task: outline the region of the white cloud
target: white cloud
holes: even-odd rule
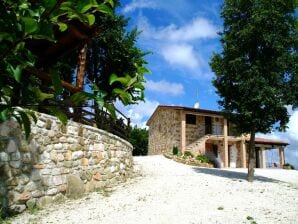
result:
[[[180,66],[185,67],[190,69],[194,69],[198,68],[200,64],[192,45],[184,44],[174,44],[172,45],[164,46],[161,51],[161,53],[166,61],[175,66]]]
[[[118,100],[116,103],[116,107],[124,114],[131,119],[131,124],[132,126],[136,125],[143,128],[146,127],[146,123],[149,118],[153,113],[156,108],[159,104],[159,102],[155,101],[150,101],[152,100],[145,99],[145,102],[141,102],[138,104],[126,106],[123,106]]]
[[[288,108],[291,115],[288,125],[288,129],[285,133],[279,132],[274,132],[270,134],[265,135],[263,134],[258,134],[258,137],[262,137],[266,138],[275,139],[285,140],[289,142],[289,146],[287,146],[285,152],[285,156],[286,162],[288,162],[292,164],[298,169],[298,110],[294,111],[290,109],[292,108]]]
[[[157,7],[157,4],[155,2],[148,0],[132,0],[129,4],[125,5],[124,9],[123,7],[123,12],[126,13],[135,11],[137,9],[149,8],[153,8],[153,9]]]
[[[157,82],[150,80],[149,79],[146,83],[146,90],[157,92],[164,94],[175,95],[173,96],[183,95],[184,93],[184,87],[182,84],[178,83],[171,83],[164,80],[158,81]]]
[[[204,18],[199,17],[195,18],[189,23],[183,26],[178,27],[177,25],[173,24],[163,27],[156,28],[150,25],[146,17],[141,17],[139,21],[138,27],[142,30],[145,37],[159,40],[175,42],[186,42],[200,39],[209,38],[215,38],[217,35],[217,29],[211,22]]]

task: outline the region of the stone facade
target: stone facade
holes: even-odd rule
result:
[[[171,151],[174,146],[180,147],[180,115],[179,111],[169,110],[160,110],[158,117],[152,120],[149,131],[149,138],[148,142],[149,146],[148,154],[151,155],[160,154],[164,152]]]
[[[112,187],[125,180],[132,172],[132,145],[124,140],[105,131],[89,126],[79,124],[71,121],[65,126],[53,116],[37,113],[38,120],[36,124],[32,123],[31,128],[31,135],[28,141],[24,139],[24,136],[15,121],[8,121],[0,125],[0,201],[3,213],[19,213],[23,211],[27,208],[31,209],[36,206],[41,207],[45,206],[52,202],[60,200],[66,197],[70,197],[74,198],[79,197],[85,193]]]

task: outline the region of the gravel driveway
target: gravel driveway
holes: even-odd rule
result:
[[[169,160],[161,156],[148,156],[146,157],[135,157],[135,169],[140,171],[141,175],[116,188],[110,196],[95,192],[79,200],[74,200],[42,210],[33,215],[26,213],[15,218],[11,223],[49,223],[72,224],[76,223],[105,224],[172,224],[225,223],[287,223],[298,224],[298,171],[270,169],[256,169],[256,180],[252,183],[248,183],[245,179],[247,170],[241,169],[228,169],[224,170],[192,167]]]

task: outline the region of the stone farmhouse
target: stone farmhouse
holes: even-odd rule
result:
[[[217,167],[246,168],[248,159],[248,149],[249,135],[237,134],[235,131],[235,126],[228,121],[224,116],[222,112],[178,106],[171,106],[159,105],[149,119],[147,123],[149,127],[149,143],[148,154],[151,155],[161,154],[167,152],[172,152],[172,147],[177,146],[181,152],[190,151],[195,155],[202,154],[208,156],[210,160],[214,162]],[[285,158],[284,153],[284,149],[288,144],[287,142],[276,140],[260,138],[255,138],[256,156],[256,168],[266,168],[266,157],[265,151],[272,149],[279,149],[280,165],[278,166],[283,167]]]

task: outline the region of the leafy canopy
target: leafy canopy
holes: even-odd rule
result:
[[[284,0],[270,1],[270,3],[266,0],[242,0],[238,1],[226,0],[223,7],[221,15],[224,21],[224,31],[220,33],[222,46],[222,51],[213,55],[210,65],[217,77],[212,81],[221,99],[219,103],[232,121],[237,124],[242,132],[250,133],[253,129],[260,132],[266,133],[271,131],[273,126],[277,124],[277,127],[281,130],[285,130],[289,117],[285,105],[297,105],[297,31],[295,28],[295,19],[294,15],[295,5],[295,0]]]
[[[1,16],[0,21],[0,123],[14,116],[24,128],[28,137],[30,130],[30,121],[29,116],[35,116],[28,110],[19,108],[19,107],[37,110],[41,104],[48,105],[47,111],[57,116],[64,124],[67,120],[66,115],[60,110],[61,100],[69,96],[72,104],[77,105],[82,101],[94,100],[100,108],[104,106],[114,112],[113,100],[120,99],[126,104],[132,103],[136,99],[142,99],[144,89],[142,83],[144,82],[143,75],[147,71],[142,65],[146,61],[134,61],[134,70],[126,71],[120,74],[113,70],[114,75],[105,73],[106,81],[104,87],[92,83],[92,93],[81,92],[73,95],[61,87],[61,79],[72,82],[73,78],[72,75],[76,68],[76,59],[77,51],[75,50],[66,57],[58,59],[52,64],[37,64],[39,58],[36,53],[30,46],[34,46],[34,43],[43,41],[45,42],[56,43],[61,35],[69,29],[69,24],[73,21],[77,21],[87,26],[98,26],[102,28],[101,33],[109,26],[106,24],[101,27],[101,18],[108,20],[113,18],[117,18],[113,9],[114,5],[114,0],[78,0],[72,1],[50,0],[43,1],[21,0],[14,1],[10,0],[0,1],[0,12]],[[28,72],[28,68],[36,68],[45,71],[51,75],[52,85],[48,86],[41,80]],[[134,91],[140,91],[142,97],[138,98],[134,98]],[[110,36],[108,40],[112,41],[114,37]],[[110,45],[107,41],[105,45]],[[112,97],[108,90],[112,93]]]

